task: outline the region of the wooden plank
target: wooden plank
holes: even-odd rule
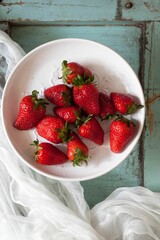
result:
[[[125,25],[122,26],[118,25],[112,26],[106,26],[41,26],[11,26],[11,37],[21,45],[25,50],[27,52],[39,45],[46,42],[51,40],[69,37],[75,37],[84,38],[96,41],[104,44],[110,47],[115,50],[129,62],[138,75],[139,70],[140,60],[140,48],[141,30],[141,26]],[[82,182],[84,189],[85,197],[91,207],[100,201],[104,199],[114,190],[118,187],[143,185],[143,172],[141,158],[139,149],[141,145],[141,140],[137,145],[130,156],[121,164],[111,172],[105,175],[93,180]]]
[[[0,21],[8,21],[13,22],[18,24],[26,22],[31,24],[32,23],[36,24],[44,22],[48,22],[50,24],[56,21],[63,22],[63,23],[68,22],[76,21],[77,23],[83,21],[92,21],[96,23],[99,21],[100,22],[116,20],[145,21],[155,21],[160,20],[160,0],[141,0],[143,1],[135,0],[131,1],[121,0],[88,0],[84,1],[78,0],[69,0],[71,1],[63,0],[45,0],[47,1],[39,0],[29,0],[25,1],[21,0],[4,0],[0,2]]]
[[[121,6],[122,20],[141,21],[155,21],[160,20],[160,1],[158,0],[136,0],[130,1],[122,0],[121,2]],[[129,4],[130,3],[132,4]]]
[[[5,0],[0,3],[0,21],[13,21],[18,23],[23,22],[43,22],[66,21],[92,21],[97,22],[95,21],[111,20],[115,18],[117,9],[117,0],[107,0],[109,1],[104,0],[98,1],[100,0],[91,0],[93,1],[87,0],[83,1],[79,0],[69,0],[71,1],[63,0],[45,0],[47,1],[39,0],[29,0],[25,1],[21,0]]]
[[[139,67],[139,55],[140,47],[139,43],[141,34],[141,25],[126,25],[121,26],[117,25],[112,26],[20,26],[14,25],[16,26],[11,26],[11,37],[17,41],[18,41],[22,48],[27,52],[40,45],[48,41],[64,38],[68,38],[72,37],[89,39],[92,40],[97,41],[112,48],[113,50],[117,51],[120,55],[126,59],[133,68],[138,75]],[[34,36],[32,36],[34,32]]]
[[[144,182],[145,186],[155,191],[160,191],[159,175],[160,165],[160,146],[159,148],[160,142],[160,104],[160,76],[159,72],[160,66],[160,46],[159,42],[160,36],[160,25],[159,21],[154,23],[149,23],[147,26],[147,41],[145,57],[145,92],[147,104],[146,121],[145,135],[144,148]]]

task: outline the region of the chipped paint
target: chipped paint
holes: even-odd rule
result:
[[[9,7],[7,11],[7,15],[8,14],[12,11],[12,7]]]
[[[154,116],[153,112],[151,108],[151,105],[155,103],[155,101],[159,100],[160,98],[160,94],[154,94],[152,97],[148,98],[147,103],[146,101],[147,111],[148,119],[150,134],[153,132],[154,122]]]
[[[0,6],[7,6],[18,5],[22,5],[26,3],[21,1],[19,2],[9,2],[11,3],[0,2]]]
[[[117,20],[121,20],[122,18],[122,9],[121,0],[117,0],[117,6],[115,19]]]
[[[142,84],[142,88],[144,88],[144,73],[145,57],[145,46],[147,45],[146,30],[146,23],[144,23],[146,22],[142,23],[138,26],[141,27],[142,33],[141,31],[141,36],[139,40],[140,46],[139,51],[139,55],[140,63],[138,75],[141,83]]]
[[[148,42],[146,35],[146,22],[141,22],[139,25],[139,26],[141,29],[141,36],[139,40],[140,45],[139,50],[139,67],[138,76],[141,83],[143,89],[144,89],[145,73],[145,52],[146,46]],[[139,171],[139,177],[141,180],[141,185],[144,186],[144,131],[142,131],[141,137],[139,143],[139,148],[138,157],[141,171],[140,169]],[[141,175],[141,179],[140,177]]]
[[[151,7],[151,6],[148,2],[144,2],[144,4],[149,11],[154,12],[160,12],[160,8],[156,7]]]

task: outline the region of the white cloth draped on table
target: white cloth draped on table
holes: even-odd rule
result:
[[[102,202],[90,209],[84,198],[83,189],[79,182],[62,182],[45,177],[35,172],[22,163],[11,149],[10,149],[2,128],[1,117],[0,120],[0,130],[1,134],[0,141],[0,240],[81,240],[145,240],[160,239],[160,194],[152,192],[144,187],[121,188],[117,189],[107,198]],[[18,62],[25,54],[18,44],[12,41],[8,35],[0,30],[0,65],[5,58],[6,63],[3,67],[4,75],[0,80],[0,85],[3,89],[3,80],[7,81],[8,76]]]

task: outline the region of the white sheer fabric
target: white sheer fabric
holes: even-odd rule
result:
[[[20,162],[16,155],[10,150],[2,128],[2,124],[0,120],[0,130],[1,134],[0,143],[0,239],[4,240],[80,240],[145,240],[160,239],[160,194],[152,192],[145,188],[140,187],[126,188],[122,188],[118,189],[102,202],[98,204],[90,210],[84,198],[83,189],[79,182],[60,182],[45,177],[35,172]],[[14,42],[4,32],[0,31],[0,54],[6,59],[7,65],[5,80],[7,80],[8,76],[17,63],[25,54],[23,50]]]

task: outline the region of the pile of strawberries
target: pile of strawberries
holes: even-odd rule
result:
[[[52,165],[65,163],[69,159],[74,165],[80,165],[84,162],[87,163],[89,154],[89,150],[82,140],[83,137],[99,145],[104,144],[104,131],[99,122],[98,119],[106,121],[107,126],[107,119],[112,119],[110,126],[110,148],[113,153],[121,153],[126,145],[134,135],[136,131],[136,126],[133,122],[129,120],[123,115],[132,114],[144,106],[137,103],[132,95],[113,92],[109,96],[103,92],[99,92],[97,88],[93,82],[94,78],[92,72],[88,69],[75,62],[68,62],[64,60],[62,64],[62,76],[64,83],[49,87],[44,92],[45,99],[38,98],[38,93],[35,89],[31,95],[27,95],[21,100],[18,114],[14,123],[14,127],[20,130],[27,130],[35,127],[38,135],[49,141],[39,143],[38,139],[34,140],[32,144],[36,147],[35,152],[35,159],[41,164]],[[65,153],[58,149],[54,144],[67,143],[67,152]],[[53,104],[53,114],[47,115],[46,110],[48,104]]]

